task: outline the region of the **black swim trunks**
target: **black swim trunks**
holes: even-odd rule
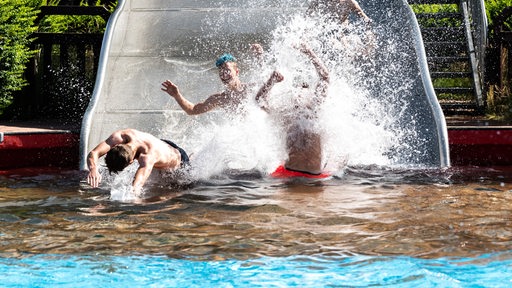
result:
[[[189,158],[187,154],[183,149],[178,146],[173,142],[169,140],[161,139],[161,140],[169,145],[174,148],[178,150],[181,156],[181,168],[183,168],[190,164],[190,162]]]

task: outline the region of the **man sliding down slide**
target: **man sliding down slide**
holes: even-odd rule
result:
[[[263,110],[281,117],[285,126],[286,132],[286,149],[288,153],[288,158],[283,166],[278,167],[272,176],[278,178],[298,177],[315,178],[325,178],[331,176],[327,173],[322,173],[322,142],[321,135],[315,129],[315,124],[318,120],[317,109],[324,100],[327,95],[329,83],[329,74],[326,68],[317,56],[306,44],[302,44],[299,49],[304,54],[309,58],[314,66],[319,77],[319,80],[312,92],[307,83],[298,83],[299,95],[295,96],[292,104],[287,107],[284,111],[278,111],[269,106],[267,99],[269,93],[274,84],[283,81],[285,77],[275,70],[272,75],[262,88],[258,92],[255,99],[260,105]]]
[[[112,172],[116,173],[123,170],[137,159],[139,166],[132,183],[132,192],[137,196],[154,168],[166,172],[172,172],[188,165],[189,159],[185,151],[169,140],[161,140],[150,134],[133,129],[126,129],[114,132],[104,141],[98,144],[88,155],[87,162],[89,170],[87,181],[93,188],[98,187],[101,181],[101,175],[98,168],[98,159],[106,154],[105,161],[110,173]]]

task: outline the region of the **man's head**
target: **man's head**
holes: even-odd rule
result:
[[[219,76],[222,82],[227,85],[231,83],[232,81],[237,79],[239,71],[237,67],[236,60],[237,59],[230,54],[225,54],[220,57],[216,60],[216,65],[219,69]]]
[[[225,53],[216,60],[216,67],[219,68],[225,63],[228,62],[232,62],[236,63],[237,60],[236,59],[234,56],[228,53]]]
[[[124,144],[120,144],[111,148],[107,153],[105,157],[105,162],[111,175],[112,172],[117,173],[121,171],[133,162],[134,153],[130,146]]]

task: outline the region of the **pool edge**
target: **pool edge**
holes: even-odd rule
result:
[[[53,167],[78,169],[80,133],[72,130],[39,130],[35,131],[20,131],[0,132],[0,170],[6,170],[27,167]],[[448,139],[452,166],[512,166],[512,126],[448,126]]]

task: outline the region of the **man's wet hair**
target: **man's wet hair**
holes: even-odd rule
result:
[[[132,152],[131,148],[127,145],[123,144],[119,144],[111,148],[107,153],[105,157],[105,162],[111,176],[112,172],[116,174],[121,171],[125,168],[131,163],[132,159]]]
[[[229,62],[235,62],[235,64],[237,60],[236,59],[232,54],[226,53],[225,53],[216,60],[216,67],[219,67],[223,65],[224,63]]]

